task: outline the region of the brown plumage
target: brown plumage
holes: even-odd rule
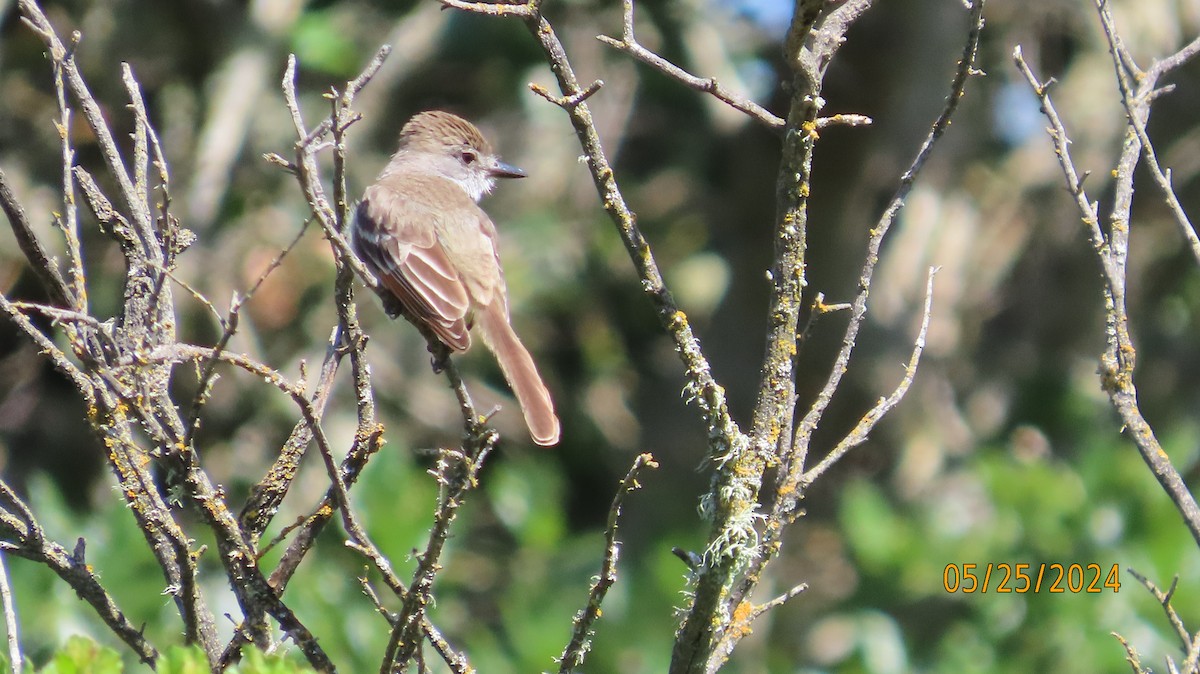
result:
[[[463,352],[471,346],[470,328],[474,325],[484,342],[495,355],[518,400],[534,443],[546,446],[559,443],[560,427],[553,403],[531,357],[510,325],[506,287],[499,257],[495,225],[477,203],[499,177],[523,177],[525,173],[498,160],[488,142],[470,122],[444,111],[418,113],[402,128],[399,147],[375,183],[366,189],[352,227],[353,248],[397,305],[388,309],[390,314],[401,312],[410,320],[430,330],[452,351]]]

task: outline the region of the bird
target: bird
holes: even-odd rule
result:
[[[402,315],[446,346],[452,352],[466,352],[472,344],[472,328],[494,355],[520,406],[532,441],[540,446],[554,446],[560,441],[561,429],[552,398],[532,358],[511,325],[507,291],[499,253],[496,225],[477,203],[493,189],[497,178],[523,178],[525,172],[502,161],[476,126],[451,112],[436,110],[416,114],[401,128],[399,146],[373,184],[367,187],[356,209],[351,228],[351,242],[353,250],[378,282],[378,291],[391,318]]]

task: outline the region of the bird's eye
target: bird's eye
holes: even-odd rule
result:
[[[460,158],[464,164],[468,164],[469,165],[475,162],[478,158],[477,153],[471,150],[465,150],[460,153]]]

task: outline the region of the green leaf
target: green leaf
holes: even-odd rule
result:
[[[302,16],[295,26],[292,36],[293,49],[306,68],[311,68],[338,75],[348,76],[360,65],[358,49],[352,40],[347,38],[348,33],[342,21],[330,11],[309,11]]]
[[[80,636],[74,636],[69,638],[64,647],[53,656],[51,662],[42,670],[42,674],[120,674],[123,670],[121,659],[115,650],[102,646],[88,638]]]
[[[156,665],[156,671],[160,674],[208,674],[209,670],[207,659],[202,649],[197,646],[187,647],[173,646],[166,649],[162,654]]]
[[[238,665],[225,670],[231,674],[311,674],[315,671],[304,664],[288,660],[285,656],[277,654],[267,655],[256,649],[248,648],[243,651],[243,659]]]
[[[849,485],[845,493],[841,516],[850,545],[865,567],[874,570],[884,569],[899,563],[901,551],[907,546],[911,533],[909,523],[896,516],[892,506],[876,486],[864,481],[858,481]]]

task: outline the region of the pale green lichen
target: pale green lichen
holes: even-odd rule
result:
[[[757,510],[757,495],[761,486],[761,473],[753,456],[749,438],[743,434],[736,433],[732,444],[721,448],[714,439],[713,461],[717,468],[712,489],[701,498],[699,508],[700,515],[710,521],[722,521],[721,527],[704,552],[704,564],[711,567],[732,559],[735,569],[742,569],[758,556],[760,540],[756,525],[764,518]]]

